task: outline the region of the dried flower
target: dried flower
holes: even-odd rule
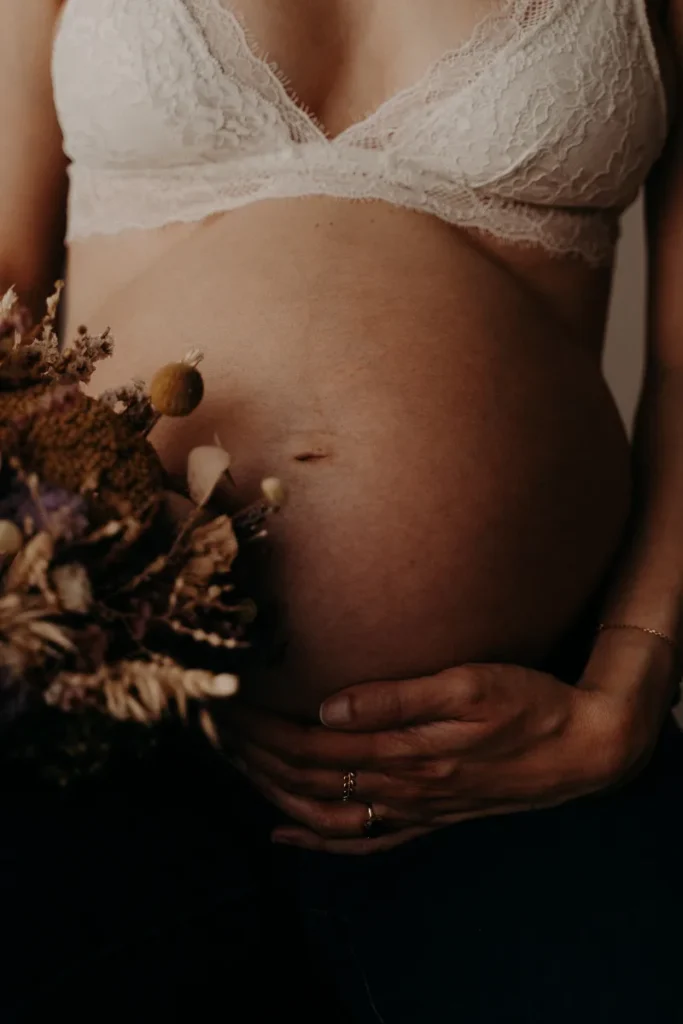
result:
[[[106,391],[99,396],[99,401],[108,406],[119,415],[123,416],[134,430],[143,435],[148,434],[157,418],[144,382],[136,379],[129,384]]]
[[[90,579],[84,566],[76,562],[57,566],[51,573],[51,581],[60,604],[64,611],[85,614],[92,608],[93,600],[93,593]]]
[[[44,481],[72,493],[91,491],[91,502],[104,515],[136,515],[143,517],[162,498],[164,478],[160,460],[150,443],[138,434],[128,422],[107,406],[73,388],[63,389],[58,385],[40,385],[0,394],[0,443],[4,452],[14,455],[24,470],[35,473]]]
[[[190,497],[198,506],[203,506],[209,502],[222,478],[228,473],[231,463],[230,455],[222,448],[217,446],[201,446],[193,449],[188,456],[187,467],[187,484]]]
[[[286,499],[286,493],[282,482],[277,478],[270,477],[263,480],[261,484],[261,490],[265,500],[269,504],[276,510],[284,506]]]
[[[203,398],[204,388],[203,378],[197,368],[184,362],[169,364],[158,371],[153,378],[150,387],[151,403],[160,414],[174,417],[185,417],[195,410]]]
[[[74,716],[69,740],[52,749],[41,727],[28,730],[31,751],[68,757],[68,750],[77,749],[79,768],[89,773],[105,763],[123,722],[145,728],[172,714],[196,722],[213,745],[219,743],[209,704],[231,697],[237,691],[236,654],[248,648],[256,612],[255,604],[237,589],[232,569],[241,544],[263,535],[265,521],[285,500],[282,485],[272,478],[262,482],[262,499],[232,517],[213,512],[210,503],[229,474],[230,457],[219,444],[193,450],[188,461],[187,494],[172,492],[157,454],[145,436],[161,413],[184,415],[199,403],[203,388],[197,366],[202,355],[195,351],[156,376],[151,398],[140,381],[92,399],[79,386],[89,380],[97,361],[111,354],[113,343],[108,333],[92,339],[85,328],[64,352],[54,330],[59,288],[36,330],[29,331],[14,292],[0,299],[0,706],[0,725],[21,720],[38,706],[61,719]],[[69,774],[63,763],[57,774],[61,785]],[[12,746],[0,735],[0,756]],[[27,753],[19,739],[19,760]],[[81,722],[81,739],[73,738]],[[93,714],[102,724],[93,729]]]
[[[25,526],[29,525],[33,530],[50,532],[53,536],[69,541],[73,541],[84,535],[89,525],[86,504],[82,496],[58,487],[42,484],[35,480],[18,478],[5,496],[0,499],[0,516],[18,525]]]

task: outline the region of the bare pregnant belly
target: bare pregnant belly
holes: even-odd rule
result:
[[[628,444],[596,359],[570,338],[510,276],[467,244],[448,242],[427,218],[404,222],[356,209],[337,224],[323,205],[303,209],[276,217],[261,234],[263,212],[231,214],[187,238],[87,315],[91,330],[110,325],[117,340],[117,355],[98,375],[100,387],[135,376],[149,377],[158,366],[196,345],[205,351],[206,400],[190,421],[163,423],[154,437],[171,469],[179,470],[189,447],[217,433],[231,452],[241,501],[255,496],[261,476],[278,475],[288,487],[289,503],[272,525],[265,571],[269,599],[275,601],[282,647],[270,667],[244,677],[244,692],[275,708],[314,718],[321,699],[351,682],[426,674],[467,660],[500,659],[531,662],[547,653],[598,585],[620,538],[629,504]],[[79,322],[77,253],[71,301],[74,322]]]

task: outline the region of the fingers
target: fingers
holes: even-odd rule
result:
[[[270,778],[255,771],[250,771],[249,776],[250,780],[266,797],[289,817],[325,839],[344,838],[363,838],[368,817],[368,809],[367,804],[355,801],[333,803],[328,801],[319,801],[287,793],[274,783]],[[373,814],[394,831],[414,824],[389,807],[379,802],[373,802]]]
[[[256,746],[245,740],[236,744],[244,764],[244,772],[249,776],[256,773],[267,776],[273,783],[292,795],[327,800],[341,800],[343,795],[343,773],[337,770],[309,768],[303,768],[289,764],[272,752]]]
[[[276,754],[292,765],[304,767],[308,765],[343,771],[350,767],[365,768],[376,771],[399,768],[417,758],[434,758],[467,749],[476,742],[483,725],[445,721],[412,728],[370,733],[339,732],[319,726],[302,726],[264,712],[242,705],[231,710],[231,719],[235,728],[228,730],[229,738],[238,743],[240,735],[259,746]]]
[[[375,838],[331,840],[322,837],[309,830],[302,828],[282,828],[273,833],[272,839],[275,844],[293,846],[312,851],[336,855],[366,856],[386,852],[419,837],[429,834],[433,829],[425,827],[405,828],[395,833]]]
[[[275,754],[242,739],[233,745],[242,759],[244,773],[248,775],[255,771],[268,776],[272,782],[291,794],[329,801],[341,801],[344,793],[344,771],[337,769],[323,769],[291,765]],[[423,795],[423,786],[397,777],[391,777],[383,773],[361,771],[356,773],[356,784],[352,799],[359,801],[381,799],[389,802],[419,800]]]
[[[283,826],[274,831],[270,839],[276,844],[296,847],[312,851],[335,855],[366,856],[389,851],[408,842],[430,834],[444,827],[450,827],[462,822],[487,817],[513,814],[531,810],[530,805],[520,805],[513,806],[506,805],[462,813],[455,813],[443,816],[430,825],[424,826],[409,826],[387,835],[376,838],[363,838],[330,839],[317,834],[309,829],[293,826]]]
[[[463,666],[429,677],[410,680],[366,683],[350,687],[324,702],[320,711],[320,718],[324,725],[334,729],[371,732],[377,730],[397,729],[405,726],[460,719],[471,720],[477,717],[475,713],[484,696],[484,668],[480,666]]]

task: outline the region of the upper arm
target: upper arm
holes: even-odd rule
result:
[[[51,276],[59,272],[63,238],[66,197],[66,161],[52,95],[51,72],[52,41],[61,0],[13,0],[2,4],[2,30],[0,34],[0,138],[3,146],[0,164],[0,288],[15,283],[26,299],[35,302],[51,283]]]

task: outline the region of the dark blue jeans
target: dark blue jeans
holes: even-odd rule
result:
[[[683,735],[671,718],[651,763],[637,779],[615,792],[576,801],[553,810],[472,821],[445,829],[389,853],[363,858],[337,858],[285,848],[275,853],[281,888],[290,893],[309,940],[351,1024],[680,1024],[683,1019]],[[542,667],[569,683],[578,681],[592,646],[601,598],[600,593]]]
[[[557,810],[471,822],[446,829],[392,852],[362,859],[314,855],[268,843],[275,814],[229,772],[215,768],[193,770],[191,757],[174,750],[153,769],[78,799],[62,800],[6,788],[0,794],[0,1023],[14,1024],[68,1017],[70,1022],[207,1021],[254,1022],[428,1024],[671,1024],[682,1021],[683,903],[680,880],[683,855],[683,736],[671,723],[651,764],[639,778],[618,792],[569,804]]]
[[[286,849],[278,856],[279,867],[297,902],[312,948],[316,949],[353,1024],[618,1024],[675,1024],[683,1020],[683,911],[683,736],[671,725],[656,756],[641,777],[617,793],[579,801],[554,810],[471,822],[451,827],[392,852],[362,859],[338,858]]]

